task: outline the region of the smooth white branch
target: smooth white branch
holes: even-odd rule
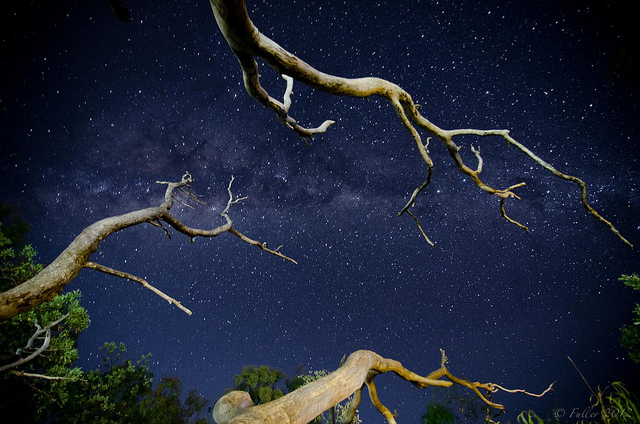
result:
[[[12,369],[27,363],[41,355],[49,348],[51,340],[51,329],[60,325],[69,317],[68,313],[58,319],[47,325],[43,328],[38,324],[37,319],[34,323],[36,330],[32,335],[25,346],[17,351],[26,352],[32,349],[36,341],[41,338],[43,340],[41,345],[36,350],[24,357],[21,357],[13,362],[0,367],[0,372]],[[17,353],[16,351],[17,356],[22,356]]]

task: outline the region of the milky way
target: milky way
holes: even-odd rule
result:
[[[178,206],[174,213],[191,226],[217,227],[232,174],[235,194],[249,197],[229,213],[238,229],[298,260],[298,266],[266,254],[225,233],[216,239],[190,241],[149,226],[132,228],[107,239],[91,260],[144,278],[194,311],[191,317],[135,284],[85,270],[67,287],[81,290],[93,324],[80,338],[81,365],[92,366],[104,341],[125,341],[133,358],[152,351],[155,375],[179,375],[185,384],[215,402],[244,364],[271,365],[292,373],[298,364],[308,369],[335,369],[344,354],[368,348],[425,374],[439,367],[440,347],[447,352],[452,374],[538,392],[557,380],[555,392],[541,399],[502,394],[493,400],[506,404],[511,421],[524,408],[541,412],[589,407],[589,391],[566,357],[571,356],[594,387],[619,379],[638,381],[639,369],[618,345],[619,327],[631,321],[635,295],[616,278],[638,271],[638,256],[582,209],[577,188],[550,175],[500,139],[458,139],[465,160],[474,164],[470,144],[482,147],[485,181],[500,188],[525,181],[518,200],[507,204],[509,215],[531,228],[528,234],[501,218],[498,200],[480,191],[456,169],[446,150],[432,139],[430,148],[435,164],[433,181],[412,209],[436,246],[427,245],[409,216],[395,217],[426,173],[418,154],[393,109],[381,99],[335,98],[295,83],[291,113],[302,125],[316,126],[328,118],[337,123],[307,145],[244,92],[240,68],[218,30],[207,2],[131,1],[131,23],[120,22],[106,2],[61,1],[58,8],[33,5],[8,11],[2,41],[1,196],[4,203],[18,203],[31,226],[30,241],[48,263],[86,226],[101,218],[161,203],[164,189],[155,180],[178,180],[187,169],[196,178],[193,189],[208,204],[192,210]],[[628,39],[618,15],[583,5],[545,1],[525,7],[519,2],[413,1],[391,2],[285,1],[249,1],[249,15],[261,31],[320,70],[347,77],[376,76],[392,80],[411,94],[425,116],[443,128],[505,128],[549,163],[586,181],[593,205],[636,245],[640,241],[638,85],[618,54]],[[392,376],[379,377],[380,398],[405,423],[416,423],[438,390],[420,391]],[[286,83],[268,67],[261,65],[262,82],[273,97],[282,96]],[[365,398],[360,412],[369,422],[383,422]]]

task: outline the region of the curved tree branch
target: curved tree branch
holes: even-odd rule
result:
[[[36,320],[34,324],[36,326],[36,330],[30,338],[25,346],[18,350],[27,351],[32,349],[33,345],[37,339],[42,338],[43,340],[41,346],[26,357],[22,357],[13,362],[0,367],[0,372],[12,369],[31,361],[46,351],[49,347],[51,340],[51,329],[63,323],[70,315],[67,313],[58,319],[42,328]]]
[[[323,73],[289,52],[260,32],[250,20],[244,0],[209,0],[218,26],[238,60],[242,69],[244,84],[248,93],[269,109],[274,111],[280,120],[302,137],[312,139],[314,134],[324,132],[334,121],[327,120],[318,128],[306,129],[298,125],[289,113],[292,85],[291,78],[309,86],[334,95],[364,98],[375,95],[386,99],[392,106],[413,139],[420,155],[427,166],[427,179],[413,193],[408,203],[399,213],[400,216],[412,206],[417,196],[430,182],[433,163],[429,155],[428,142],[422,142],[418,128],[439,139],[447,149],[459,171],[468,176],[474,184],[482,190],[500,199],[501,215],[510,222],[524,229],[528,228],[508,217],[504,209],[504,199],[519,198],[512,190],[525,184],[521,183],[504,189],[494,188],[480,179],[483,163],[478,149],[472,148],[479,164],[475,170],[466,165],[459,153],[460,148],[454,143],[453,138],[462,135],[471,135],[479,137],[498,136],[515,146],[546,170],[559,178],[576,183],[580,190],[582,204],[590,215],[602,222],[628,246],[634,247],[610,222],[597,213],[588,203],[586,185],[581,179],[558,171],[511,137],[508,130],[500,129],[483,130],[475,129],[460,129],[446,130],[439,127],[420,114],[419,107],[407,92],[394,83],[377,77],[345,78]],[[287,87],[283,104],[270,96],[260,84],[256,57],[263,60],[287,79]],[[428,239],[418,224],[423,235]]]
[[[42,303],[53,299],[68,283],[74,279],[82,268],[88,267],[139,282],[135,276],[92,263],[89,259],[91,254],[95,252],[103,240],[110,235],[127,228],[144,223],[150,223],[162,227],[169,236],[168,231],[161,225],[163,221],[177,231],[191,238],[200,237],[215,237],[225,232],[231,232],[236,235],[240,234],[233,227],[233,223],[228,214],[230,206],[244,199],[234,197],[231,191],[232,179],[228,186],[229,200],[222,214],[226,223],[211,229],[202,229],[188,227],[169,213],[175,199],[175,190],[181,191],[197,202],[196,196],[191,193],[190,185],[194,180],[187,171],[179,182],[169,182],[157,181],[158,184],[166,185],[164,201],[161,205],[103,219],[92,224],[83,230],[55,260],[34,277],[15,287],[0,294],[0,321],[9,319],[22,312],[29,310]],[[259,244],[262,250],[293,262],[295,261],[279,252],[267,249],[265,243],[260,243],[243,236],[239,238],[250,244]],[[172,299],[174,303],[180,307],[181,303]],[[163,294],[167,300],[171,298]]]
[[[449,387],[456,383],[472,390],[484,401],[487,406],[501,412],[505,409],[503,405],[493,402],[479,392],[485,389],[489,394],[503,388],[491,383],[472,382],[453,376],[446,367],[446,357],[443,350],[440,368],[426,376],[421,376],[407,369],[398,361],[385,358],[371,351],[360,350],[351,354],[343,365],[335,371],[276,400],[260,405],[254,406],[248,393],[243,391],[233,391],[222,397],[217,401],[213,410],[213,417],[217,424],[258,424],[269,423],[290,424],[306,424],[322,413],[353,394],[357,395],[353,404],[354,409],[358,407],[363,386],[367,387],[373,404],[385,418],[388,424],[395,424],[396,414],[391,412],[379,399],[374,382],[376,375],[392,372],[421,389],[431,386]]]

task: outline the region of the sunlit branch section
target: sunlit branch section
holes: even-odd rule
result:
[[[440,368],[426,376],[422,376],[409,370],[398,361],[383,357],[371,351],[360,350],[351,354],[337,370],[280,398],[264,404],[254,405],[248,393],[244,391],[233,391],[220,398],[213,409],[213,417],[217,424],[265,424],[269,423],[296,424],[306,424],[322,413],[348,397],[354,395],[351,405],[353,412],[360,406],[362,389],[366,386],[372,403],[385,419],[388,424],[396,424],[397,413],[392,413],[390,409],[382,403],[374,380],[378,375],[391,372],[420,389],[431,387],[450,387],[455,384],[465,387],[473,391],[484,403],[493,416],[504,411],[504,406],[491,400],[490,395],[498,391],[517,392],[533,396],[541,396],[550,391],[551,387],[540,395],[535,395],[523,390],[508,390],[492,383],[473,382],[459,378],[450,373],[446,366],[447,359],[445,353],[441,351],[442,356]]]

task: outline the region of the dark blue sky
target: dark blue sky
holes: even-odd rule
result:
[[[81,290],[93,323],[80,339],[81,364],[92,365],[104,341],[125,341],[133,358],[152,351],[155,375],[176,375],[214,402],[245,364],[265,364],[293,372],[295,366],[335,369],[344,353],[366,348],[398,360],[423,375],[439,367],[440,348],[446,349],[452,374],[538,392],[557,379],[556,392],[542,399],[502,394],[494,399],[506,405],[511,421],[522,410],[583,409],[589,406],[589,392],[567,359],[571,355],[594,388],[615,380],[638,381],[640,370],[617,344],[619,326],[630,322],[637,297],[616,278],[638,271],[638,254],[627,249],[610,231],[583,211],[576,187],[551,176],[499,139],[458,139],[468,163],[474,163],[469,144],[482,146],[485,181],[500,188],[524,181],[520,201],[508,203],[508,214],[531,228],[529,235],[500,218],[498,200],[483,193],[455,169],[446,149],[432,141],[434,180],[412,209],[437,247],[427,246],[409,216],[395,217],[426,172],[408,134],[385,101],[330,97],[296,83],[291,113],[302,125],[315,126],[330,118],[337,123],[307,146],[243,90],[240,68],[219,32],[207,2],[129,1],[132,22],[120,23],[106,2],[61,1],[56,9],[37,3],[2,13],[15,29],[2,25],[0,195],[4,203],[19,203],[32,226],[31,241],[43,262],[50,262],[86,226],[101,218],[161,203],[164,189],[155,180],[178,180],[187,169],[196,179],[193,189],[209,204],[194,211],[176,207],[174,214],[192,226],[219,226],[228,182],[235,175],[234,192],[250,197],[230,210],[237,229],[277,247],[300,263],[295,265],[265,254],[227,234],[192,243],[176,234],[170,242],[161,231],[151,226],[133,228],[106,239],[92,261],[141,276],[194,311],[190,317],[135,284],[85,270],[67,288]],[[638,52],[629,45],[629,31],[616,3],[594,9],[596,2],[558,2],[444,1],[360,2],[274,0],[249,2],[250,17],[261,31],[320,70],[347,77],[378,76],[399,84],[422,106],[422,114],[443,128],[507,128],[514,137],[562,171],[585,179],[593,206],[633,242],[640,243],[638,80],[627,63]],[[392,376],[380,376],[380,398],[405,423],[416,423],[437,389],[420,391]],[[269,94],[280,99],[286,84],[271,69],[263,66],[260,72]],[[383,422],[365,398],[360,409],[367,422]]]

